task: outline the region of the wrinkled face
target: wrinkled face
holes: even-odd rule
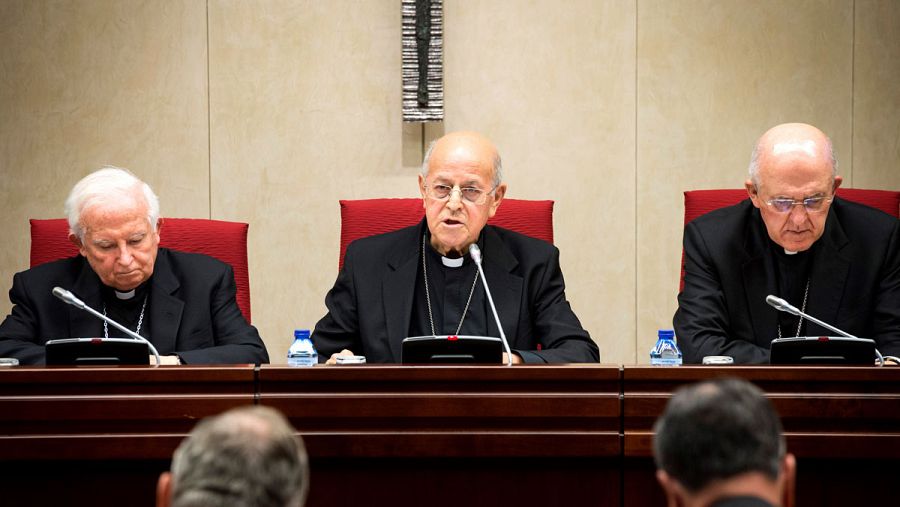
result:
[[[840,176],[832,178],[831,162],[806,143],[782,143],[774,145],[770,153],[761,159],[758,178],[760,184],[755,188],[749,180],[747,187],[754,205],[759,208],[769,236],[773,241],[787,250],[796,252],[808,250],[823,234],[831,202],[825,203],[820,211],[810,212],[802,205],[796,205],[788,212],[779,212],[765,202],[774,199],[791,199],[798,201],[815,197],[831,198],[841,182]]]
[[[493,147],[470,143],[439,142],[435,147],[430,158],[427,177],[419,176],[419,185],[427,222],[431,235],[431,244],[436,251],[446,256],[462,256],[467,254],[469,246],[477,240],[488,219],[494,215],[505,193],[506,185],[502,184],[487,196],[483,204],[473,203],[462,197],[462,188],[478,188],[487,194],[493,188]],[[426,185],[446,185],[454,188],[448,200],[438,200],[428,194]]]
[[[85,235],[81,241],[73,235],[69,237],[79,248],[80,254],[85,257],[94,271],[104,284],[121,291],[128,291],[138,286],[152,275],[159,244],[159,227],[154,231],[149,222],[146,205],[141,204],[125,209],[96,206],[83,210],[81,217],[81,224]]]

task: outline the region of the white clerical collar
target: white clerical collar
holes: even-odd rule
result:
[[[791,251],[785,248],[784,251],[785,254],[788,255],[795,255],[799,252],[797,251]]]
[[[136,293],[136,289],[132,289],[131,291],[123,292],[117,291],[119,290],[114,290],[115,295],[117,299],[122,300],[128,300],[133,299]]]
[[[444,266],[454,268],[458,268],[462,266],[464,262],[464,257],[454,258],[448,258],[444,256],[441,256],[441,261]]]

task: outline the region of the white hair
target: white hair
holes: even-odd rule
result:
[[[132,173],[126,169],[110,166],[106,166],[81,179],[72,189],[65,202],[65,213],[67,217],[70,233],[75,234],[79,239],[83,239],[84,231],[81,217],[84,210],[96,205],[125,206],[135,202],[138,190],[143,197],[148,209],[148,220],[154,232],[159,218],[159,199],[150,186],[139,179]]]
[[[502,162],[498,151],[495,150],[495,156],[492,162],[493,176],[492,184],[494,188],[498,187],[502,182]],[[427,178],[429,170],[429,164],[432,153],[437,143],[441,139],[436,139],[431,142],[425,154],[421,168],[421,173],[423,178]]]
[[[762,136],[755,144],[751,153],[751,157],[748,169],[749,177],[755,187],[759,188],[759,180],[760,160],[762,148],[761,147],[763,139]],[[832,172],[832,179],[837,176],[838,163],[831,139],[826,137],[826,143],[825,148],[831,162]]]

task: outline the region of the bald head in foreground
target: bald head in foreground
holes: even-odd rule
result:
[[[796,463],[794,456],[787,453],[779,417],[763,393],[747,381],[736,379],[722,379],[683,387],[674,394],[654,427],[654,455],[657,467],[657,478],[666,493],[668,507],[768,507],[780,505],[786,490],[793,491]]]
[[[160,476],[157,487],[157,507],[303,507],[309,486],[309,471],[307,455],[302,441],[282,414],[272,408],[260,406],[245,406],[202,420],[175,451],[170,472],[165,472]]]
[[[835,192],[842,182],[831,140],[818,128],[800,122],[775,126],[760,137],[752,152],[748,178],[745,185],[750,199],[733,206],[711,212],[689,223],[684,230],[685,276],[674,325],[686,363],[700,363],[705,355],[731,355],[736,363],[753,364],[769,363],[771,341],[777,337],[828,336],[834,333],[804,319],[776,310],[765,303],[766,295],[776,295],[811,315],[859,337],[874,339],[882,355],[900,356],[900,221],[884,212],[836,197]]]
[[[599,350],[574,314],[565,295],[565,285],[559,265],[559,251],[552,244],[487,224],[501,205],[507,191],[499,152],[489,139],[474,132],[456,132],[445,135],[428,148],[417,183],[426,218],[418,225],[355,241],[347,248],[344,265],[325,300],[328,313],[317,324],[312,337],[322,359],[334,363],[337,355],[363,354],[369,363],[400,363],[402,339],[410,336],[467,335],[500,337],[473,260],[468,255],[469,246],[477,243],[483,254],[483,265],[515,363],[578,362],[598,362]]]

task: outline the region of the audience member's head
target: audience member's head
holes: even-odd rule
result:
[[[775,505],[780,504],[785,488],[792,487],[795,468],[794,456],[787,454],[779,417],[769,401],[759,389],[744,380],[724,379],[705,382],[681,388],[673,396],[655,425],[654,454],[657,467],[657,478],[665,491],[670,506],[706,506],[726,498],[754,496]]]
[[[307,455],[302,441],[282,414],[271,408],[259,406],[248,406],[230,410],[224,413],[201,421],[175,451],[170,472],[162,473],[157,490],[157,505],[178,507],[299,507],[304,504],[308,487],[309,476]]]

